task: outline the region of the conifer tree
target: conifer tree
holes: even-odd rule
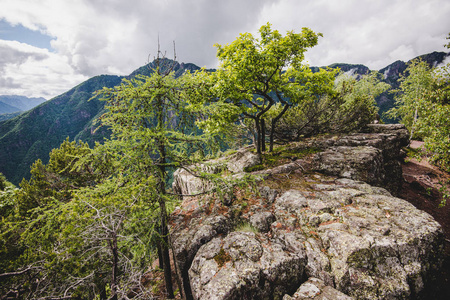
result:
[[[156,67],[150,77],[139,75],[132,79],[123,81],[121,85],[111,88],[105,88],[97,93],[106,103],[107,112],[102,116],[102,124],[110,127],[112,131],[112,138],[105,143],[104,147],[109,147],[117,153],[117,175],[123,176],[127,184],[138,185],[152,181],[153,185],[149,203],[156,203],[159,208],[159,231],[161,238],[159,244],[162,254],[166,290],[168,298],[174,298],[173,293],[169,252],[169,234],[167,220],[168,209],[167,204],[174,201],[174,196],[168,193],[169,170],[193,163],[194,152],[199,151],[203,153],[208,147],[206,135],[196,132],[195,124],[196,116],[188,108],[186,97],[187,91],[195,88],[189,76],[176,79],[171,67],[167,67],[166,60],[159,51],[155,63]]]

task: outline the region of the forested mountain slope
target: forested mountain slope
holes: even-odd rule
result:
[[[96,99],[89,101],[94,92],[104,87],[113,87],[120,83],[124,76],[101,75],[92,78],[84,82],[65,93],[54,98],[14,118],[0,122],[0,171],[13,183],[17,185],[24,178],[29,178],[30,167],[35,160],[40,159],[46,162],[52,149],[58,147],[68,136],[70,140],[83,140],[92,146],[95,141],[101,141],[109,133],[104,129],[95,131],[96,126],[95,121],[102,113],[104,103]],[[174,62],[168,59],[163,59],[160,63],[162,68],[172,67],[177,77],[187,70],[192,72],[201,68],[193,64]],[[130,73],[127,79],[140,74],[149,75],[156,66],[154,61]]]
[[[104,104],[99,101],[88,101],[92,96],[92,92],[105,86],[112,87],[120,83],[121,77],[117,76],[103,75],[92,78],[63,94],[52,99],[23,114],[0,123],[0,170],[13,184],[18,184],[24,177],[28,178],[31,164],[37,159],[48,160],[48,155],[51,150],[58,147],[65,138],[72,140],[82,136],[85,141],[103,140],[101,133],[93,134],[92,122],[102,110]]]
[[[149,75],[155,67],[154,61],[136,70],[126,77],[107,75],[96,76],[75,87],[67,92],[48,101],[14,118],[2,122],[0,118],[0,170],[12,183],[17,184],[24,178],[29,178],[30,165],[37,159],[41,159],[46,163],[50,151],[60,145],[68,136],[70,140],[82,140],[88,142],[92,145],[95,141],[102,141],[107,132],[104,130],[94,131],[95,127],[94,121],[102,113],[103,103],[97,100],[87,101],[92,97],[93,92],[104,87],[112,87],[120,83],[123,78],[131,78],[139,74]],[[398,88],[398,78],[406,68],[407,62],[397,61],[379,70],[383,76],[383,80],[394,88]],[[193,72],[201,68],[191,63],[179,63],[165,58],[160,64],[163,68],[171,66],[177,77],[188,71]],[[370,70],[367,66],[337,63],[328,66],[332,68],[339,68],[348,74],[354,76],[367,74]],[[440,65],[450,54],[442,52],[434,52],[419,57],[432,66]],[[380,115],[394,105],[393,95],[387,91],[377,98],[377,103],[380,108]]]

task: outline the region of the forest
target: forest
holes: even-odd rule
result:
[[[0,296],[21,299],[149,299],[162,294],[170,300],[180,291],[174,290],[171,268],[168,216],[179,203],[180,196],[172,188],[172,173],[181,167],[200,178],[209,180],[214,188],[209,192],[219,194],[235,185],[252,186],[253,177],[232,178],[223,173],[192,167],[200,162],[221,156],[224,152],[252,144],[258,156],[272,152],[276,146],[327,133],[347,133],[356,131],[379,119],[375,98],[389,88],[381,79],[381,74],[373,72],[357,80],[337,69],[323,68],[314,72],[305,63],[305,52],[316,45],[321,34],[304,27],[300,34],[291,31],[283,35],[268,24],[260,28],[258,38],[246,32],[229,44],[216,46],[220,66],[214,71],[202,69],[175,76],[171,63],[159,49],[151,73],[124,79],[117,86],[101,88],[91,97],[105,102],[105,113],[99,117],[100,130],[109,129],[112,136],[91,147],[87,142],[66,140],[50,152],[48,164],[38,160],[32,165],[30,180],[23,179],[18,188],[0,174]],[[409,64],[395,93],[396,106],[386,114],[406,125],[413,140],[423,140],[431,161],[443,171],[450,172],[450,65],[432,69],[423,61],[418,60]],[[146,279],[150,267],[157,259],[165,285],[151,285]]]

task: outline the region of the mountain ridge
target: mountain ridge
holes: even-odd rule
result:
[[[37,98],[33,97],[30,98],[25,96],[11,95],[0,95],[0,114],[12,113],[29,110],[48,100],[42,97]]]
[[[163,58],[158,61],[151,62],[135,70],[127,76],[105,75],[99,75],[91,78],[62,94],[42,103],[28,111],[8,120],[0,121],[0,171],[13,183],[17,185],[23,178],[29,178],[29,169],[33,162],[40,159],[46,162],[50,151],[58,147],[68,136],[70,140],[83,140],[92,146],[95,141],[101,142],[108,134],[107,129],[95,130],[95,120],[103,113],[104,103],[96,99],[89,101],[95,91],[104,87],[112,87],[118,85],[125,78],[129,79],[139,74],[149,76],[153,69],[159,65],[162,69],[173,68],[176,78],[187,71],[194,71],[202,69],[193,63],[181,63],[168,59]],[[397,88],[399,75],[405,70],[408,62],[397,61],[379,71],[383,71],[384,81]],[[338,67],[348,74],[354,76],[367,74],[370,70],[367,66],[356,64],[335,63],[328,67],[334,68]],[[442,63],[450,54],[443,52],[434,52],[419,56],[432,66]],[[376,100],[381,112],[386,111],[393,106],[393,95],[384,93]],[[313,71],[319,67],[312,67]]]

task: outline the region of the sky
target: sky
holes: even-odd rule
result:
[[[50,99],[68,90],[91,77],[102,74],[125,75],[153,60],[156,54],[159,40],[161,50],[165,51],[168,58],[174,58],[173,43],[175,41],[176,57],[178,62],[193,63],[201,67],[213,68],[218,66],[214,44],[229,44],[241,33],[248,32],[256,36],[260,27],[268,22],[283,34],[292,30],[299,33],[304,26],[323,34],[316,46],[306,52],[306,63],[312,66],[323,66],[335,63],[363,64],[374,70],[378,70],[398,60],[407,61],[417,56],[435,51],[449,51],[443,46],[450,31],[450,0],[444,0],[117,0],[0,0],[0,95],[20,95]]]

